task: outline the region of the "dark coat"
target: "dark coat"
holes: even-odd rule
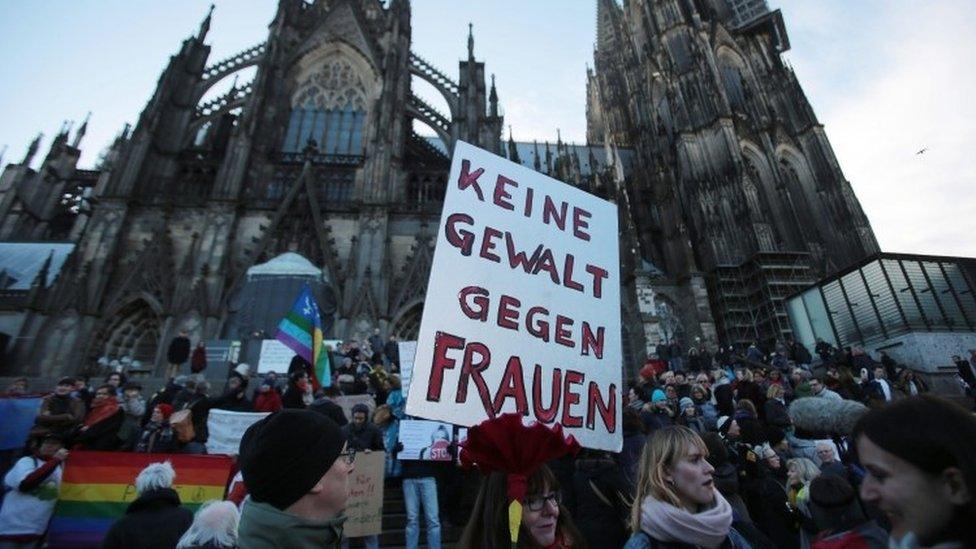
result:
[[[623,439],[623,448],[619,454],[615,454],[615,458],[621,469],[624,476],[628,483],[628,494],[632,496],[633,490],[637,483],[639,462],[646,441],[646,437],[641,431],[628,431],[625,427]]]
[[[162,424],[150,421],[142,431],[135,449],[136,453],[174,453],[178,452],[180,446],[178,438],[168,422],[164,420]]]
[[[616,549],[623,546],[627,539],[627,530],[624,522],[628,515],[629,507],[626,502],[630,489],[620,469],[611,459],[579,459],[576,464],[576,470],[573,477],[573,487],[576,497],[576,508],[572,512],[573,519],[590,549]]]
[[[286,409],[304,409],[307,407],[303,399],[303,393],[295,384],[289,384],[282,397],[282,407]]]
[[[167,352],[167,359],[170,364],[182,364],[186,362],[190,355],[191,346],[190,341],[187,337],[177,336],[172,339]]]
[[[782,429],[785,429],[792,424],[786,405],[782,402],[776,399],[770,399],[764,404],[765,420],[766,424],[772,426]]]
[[[44,397],[33,427],[30,432],[30,436],[39,438],[51,433],[63,435],[68,433],[81,423],[85,415],[85,404],[78,398],[67,396],[62,397],[52,394]]]
[[[763,410],[766,398],[765,399],[765,394],[761,386],[754,382],[745,380],[741,380],[737,385],[736,390],[736,400],[749,399],[755,406],[757,410]]]
[[[218,398],[211,401],[210,406],[211,409],[218,409],[237,412],[254,412],[253,404],[244,395],[246,390],[242,387],[233,393],[227,393]]]
[[[399,348],[397,342],[393,341],[387,341],[383,347],[383,351],[386,358],[392,362],[399,364]]]
[[[124,516],[111,527],[102,543],[102,549],[118,548],[163,549],[172,549],[193,522],[193,513],[182,506],[178,494],[172,489],[166,488],[145,492],[129,505]]]
[[[343,434],[345,435],[349,449],[354,449],[358,451],[369,450],[374,450],[383,451],[385,448],[382,435],[377,427],[367,421],[361,428],[357,429],[355,423],[349,423],[342,427]]]
[[[117,449],[119,442],[116,436],[121,426],[124,419],[124,412],[120,407],[113,415],[92,425],[86,431],[79,431],[72,440],[72,444],[81,444],[81,449],[93,451],[112,451]]]
[[[797,342],[793,342],[793,344],[788,348],[789,358],[799,364],[812,364],[812,355],[802,343]]]
[[[750,515],[756,527],[765,534],[780,548],[790,549],[799,547],[799,534],[794,525],[793,515],[788,506],[788,499],[786,490],[770,473],[763,468],[761,475],[753,484],[750,496],[747,500]]]
[[[961,360],[955,363],[960,377],[967,383],[972,390],[976,390],[976,374],[971,366],[969,361],[965,360]]]

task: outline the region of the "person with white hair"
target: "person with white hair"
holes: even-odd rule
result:
[[[203,504],[197,512],[191,526],[181,538],[176,546],[177,549],[232,549],[237,547],[238,534],[239,514],[237,507],[230,501],[213,500]]]
[[[124,516],[112,525],[103,541],[102,549],[139,547],[145,549],[174,547],[193,522],[193,513],[182,506],[178,493],[172,488],[176,473],[169,461],[150,464],[139,473],[135,480],[135,485],[138,496],[128,507]]]
[[[836,445],[831,441],[817,441],[816,446],[816,451],[819,462],[819,466],[822,474],[831,474],[847,479],[847,468],[836,457]]]

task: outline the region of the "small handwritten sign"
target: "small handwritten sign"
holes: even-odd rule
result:
[[[368,453],[360,452],[356,454],[355,463],[355,469],[350,478],[349,485],[349,495],[346,507],[347,520],[344,527],[344,536],[349,537],[360,537],[379,534],[382,530],[382,526],[385,453],[378,451]]]

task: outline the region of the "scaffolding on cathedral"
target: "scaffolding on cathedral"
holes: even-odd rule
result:
[[[759,252],[740,265],[721,265],[716,268],[710,281],[710,293],[719,336],[726,345],[732,344],[743,348],[757,341],[764,344],[784,341],[793,334],[786,308],[786,298],[814,284],[816,280],[810,266],[810,254],[803,252]]]

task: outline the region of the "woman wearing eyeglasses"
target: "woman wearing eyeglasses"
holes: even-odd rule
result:
[[[634,533],[624,549],[701,547],[707,549],[749,547],[749,543],[732,528],[733,512],[731,505],[715,488],[712,474],[714,469],[707,460],[708,450],[700,436],[685,426],[669,426],[654,432],[642,453],[634,504],[631,515],[631,527]]]
[[[560,549],[585,547],[582,536],[573,523],[568,511],[561,504],[560,484],[548,466],[543,465],[528,478],[526,495],[523,504],[520,530],[516,547],[520,549]],[[507,474],[495,471],[485,477],[471,516],[459,543],[459,547],[475,547],[487,549],[507,549],[513,546],[510,540],[507,489]]]

